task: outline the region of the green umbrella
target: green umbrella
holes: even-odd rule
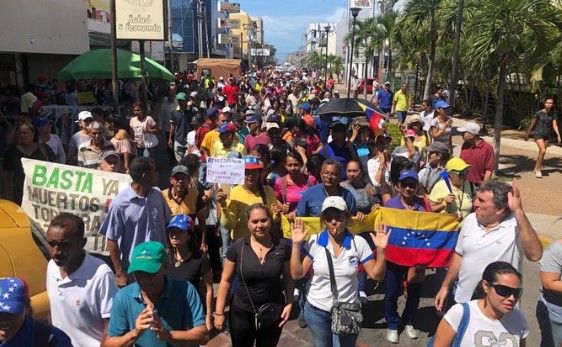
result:
[[[96,49],[84,53],[73,60],[57,73],[59,79],[112,79],[112,62],[110,49]],[[123,49],[117,49],[118,73],[118,78],[127,79],[131,78],[134,79],[141,78],[140,61],[140,55]],[[173,81],[175,78],[167,69],[158,63],[146,57],[145,62],[146,75],[149,80],[156,81]]]

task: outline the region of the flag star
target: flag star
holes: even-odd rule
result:
[[[9,293],[4,293],[3,296],[4,299],[9,299],[10,295]]]
[[[14,288],[12,287],[13,288],[9,288],[9,292],[14,292]]]
[[[407,242],[402,242],[402,245],[405,245],[406,243]]]
[[[8,280],[12,283],[13,283],[16,281],[13,279]]]
[[[428,241],[427,246],[431,246],[431,245]]]
[[[4,308],[6,310],[10,310],[11,307],[7,305],[5,305]]]
[[[406,235],[405,237],[403,237],[404,240],[408,240],[407,239]]]
[[[424,238],[426,239],[423,241],[427,242],[428,240],[428,238]]]

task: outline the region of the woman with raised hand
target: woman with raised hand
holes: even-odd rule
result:
[[[465,303],[455,305],[445,314],[438,327],[434,339],[434,347],[462,346],[490,346],[495,345],[524,347],[529,331],[528,325],[523,315],[516,305],[522,293],[521,282],[521,274],[509,263],[500,261],[491,263],[485,268],[482,278],[474,294],[475,300]]]
[[[362,264],[371,279],[379,281],[383,280],[385,269],[385,250],[390,233],[380,224],[377,234],[372,234],[371,237],[376,247],[376,261],[372,250],[363,238],[354,236],[347,227],[351,219],[351,215],[343,198],[338,196],[329,196],[324,201],[320,218],[326,226],[326,230],[311,236],[309,240],[305,241],[306,232],[303,220],[298,217],[292,225],[292,233],[291,274],[294,281],[303,277],[312,265],[314,269],[307,295],[304,311],[304,317],[312,335],[314,347],[344,347],[355,346],[362,320],[357,277],[358,264]],[[344,327],[345,333],[332,331],[332,308],[336,306],[347,307],[354,323],[350,326]]]
[[[243,237],[235,241],[228,250],[218,291],[214,323],[218,330],[224,329],[226,317],[225,308],[231,292],[230,306],[228,317],[232,347],[238,347],[261,347],[273,347],[277,345],[283,327],[289,318],[293,302],[293,283],[290,272],[290,248],[286,239],[276,237],[270,232],[273,220],[269,208],[259,202],[249,206],[246,213],[248,233]],[[236,275],[238,281],[233,281]],[[235,286],[231,291],[231,285]]]

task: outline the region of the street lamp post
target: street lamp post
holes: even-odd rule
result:
[[[326,33],[326,48],[325,67],[325,82],[327,82],[328,78],[328,48],[329,34],[331,27],[329,24],[328,25],[324,27],[324,29]]]
[[[352,70],[354,46],[355,33],[356,19],[358,15],[362,8],[352,7],[350,11],[353,18],[352,26],[353,24],[352,31],[352,38],[350,56],[349,70],[348,73],[349,74],[348,79],[348,87],[347,98],[350,98],[351,86],[351,80],[352,76],[351,71]]]

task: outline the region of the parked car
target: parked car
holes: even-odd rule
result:
[[[373,78],[368,78],[367,81],[367,92],[368,94],[372,94],[373,92],[373,85],[375,81],[375,79]],[[365,83],[365,79],[362,79],[359,86],[359,94],[360,94],[364,93]]]
[[[46,236],[41,226],[31,220],[19,206],[7,200],[0,200],[0,277],[19,277],[25,280],[29,287],[33,317],[40,319],[46,318],[49,313],[49,303],[46,288],[46,273],[49,256],[47,248]]]

